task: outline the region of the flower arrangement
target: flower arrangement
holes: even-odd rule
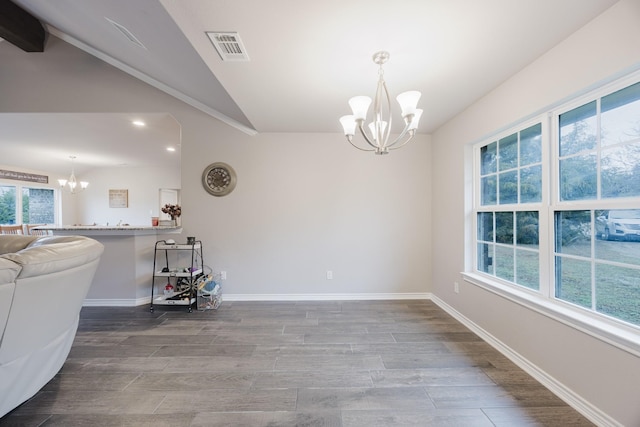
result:
[[[165,204],[161,209],[163,213],[168,214],[171,218],[171,220],[175,220],[177,218],[181,216],[181,207],[178,205],[169,204]]]

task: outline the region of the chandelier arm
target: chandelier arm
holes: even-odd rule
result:
[[[388,146],[386,147],[391,149],[393,147],[401,141],[401,139],[405,137],[408,132],[410,134],[409,138],[397,147],[393,148],[394,149],[400,148],[401,147],[405,145],[412,139],[415,134],[415,131],[409,131],[409,127],[410,127],[413,116],[408,116],[408,119],[403,130],[400,134],[391,144],[387,145]]]
[[[347,139],[352,146],[361,151],[368,151],[366,152],[376,151],[373,149],[363,148],[355,144],[352,140],[353,139],[348,138]]]
[[[358,120],[358,128],[361,134],[365,140],[374,150],[364,150],[367,151],[373,151],[378,148],[378,146],[372,142],[368,135],[366,133],[363,126],[364,120]]]
[[[411,133],[410,134],[408,139],[407,139],[399,145],[395,146],[395,144],[399,141],[394,141],[394,146],[389,146],[388,149],[391,150],[395,150],[401,148],[406,145],[406,144],[412,140],[415,134]]]
[[[391,101],[389,93],[385,81],[380,73],[380,83],[379,88],[381,86],[384,92],[386,99],[388,117],[387,121],[387,125],[383,132],[380,136],[379,145],[382,151],[389,147],[388,142],[392,126],[392,122]],[[382,108],[378,105],[379,120],[382,120]],[[378,94],[376,94],[376,98],[378,98]],[[378,87],[378,91],[380,90]]]

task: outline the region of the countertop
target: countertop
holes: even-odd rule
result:
[[[153,226],[131,225],[111,226],[89,225],[63,225],[59,226],[49,225],[44,225],[35,228],[37,229],[50,231],[55,235],[65,234],[96,235],[138,235],[153,234],[180,233],[183,228],[176,226]]]

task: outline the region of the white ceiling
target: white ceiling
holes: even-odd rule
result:
[[[74,164],[75,172],[79,175],[89,169],[99,167],[118,167],[125,166],[134,167],[157,166],[175,168],[180,166],[180,126],[174,118],[168,114],[121,114],[33,113],[27,114],[17,113],[15,114],[0,114],[0,143],[2,147],[1,164],[45,171],[61,175],[56,178],[67,178],[71,169],[71,156],[75,156]],[[140,120],[147,124],[143,127],[138,127],[132,124],[132,120]],[[173,147],[176,151],[167,151],[167,147]]]
[[[245,132],[342,132],[337,118],[350,112],[347,101],[353,95],[374,95],[378,70],[370,59],[374,52],[385,49],[392,57],[385,66],[385,79],[393,97],[404,90],[420,90],[423,94],[419,106],[424,109],[419,132],[430,133],[614,4],[617,0],[325,0],[318,1],[284,0],[13,0],[45,23],[50,32],[123,69],[134,70],[137,76]],[[246,62],[223,62],[206,35],[206,31],[234,31],[239,33],[250,59]],[[129,30],[145,47],[134,45],[105,18],[115,21]]]

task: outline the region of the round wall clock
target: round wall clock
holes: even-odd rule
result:
[[[204,169],[202,176],[202,184],[207,192],[214,196],[224,196],[230,193],[235,187],[237,179],[236,174],[232,167],[225,163],[219,162],[211,164]]]

